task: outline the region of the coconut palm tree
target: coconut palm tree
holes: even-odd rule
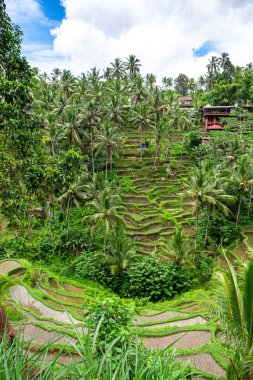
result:
[[[171,238],[162,241],[158,252],[158,256],[160,260],[164,261],[174,261],[177,266],[188,265],[193,266],[192,261],[197,250],[193,248],[192,244],[182,228],[176,228]]]
[[[218,187],[218,180],[212,171],[208,170],[204,167],[199,167],[201,168],[196,169],[189,182],[187,185],[187,193],[189,197],[193,198],[194,202],[193,209],[193,214],[196,215],[195,240],[195,248],[197,247],[198,225],[200,213],[207,209],[208,209],[209,213],[208,215],[216,209],[222,212],[226,217],[230,216],[231,212],[226,204],[233,202],[235,202],[235,197],[226,194],[224,190]]]
[[[99,198],[87,203],[87,207],[91,208],[95,211],[92,215],[88,215],[84,217],[83,222],[87,221],[92,223],[91,233],[93,234],[100,226],[104,226],[104,253],[106,253],[107,245],[107,240],[109,232],[111,230],[115,236],[116,228],[117,226],[126,224],[123,218],[119,213],[124,208],[120,204],[120,197],[116,194],[112,194],[111,190],[105,189],[99,194]]]
[[[50,143],[51,154],[53,155],[57,152],[57,148],[58,142],[59,142],[65,139],[64,130],[61,124],[57,123],[57,117],[54,113],[49,113],[45,116],[44,120],[44,124],[45,126],[43,132],[42,141]]]
[[[106,158],[106,180],[107,178],[107,169],[109,163],[110,165],[110,170],[112,170],[112,161],[113,155],[117,156],[121,148],[122,144],[122,137],[119,128],[112,126],[109,122],[105,122],[101,127],[101,129],[95,129],[95,141],[94,148],[96,151],[96,155],[103,153]]]
[[[216,274],[215,293],[211,299],[205,300],[205,304],[222,322],[224,326],[227,340],[229,347],[234,349],[234,354],[227,372],[227,378],[233,380],[249,380],[253,378],[253,290],[253,260],[250,260],[243,269],[241,276],[237,275],[232,265],[224,254],[228,267],[228,272],[221,272]]]
[[[238,205],[236,221],[236,226],[238,226],[240,221],[241,209],[243,197],[247,195],[248,197],[251,190],[251,186],[253,185],[253,169],[251,161],[248,155],[242,155],[235,164],[234,169],[231,174],[232,174],[230,178],[229,179],[225,179],[225,182],[230,183],[236,185],[239,193]]]
[[[161,121],[156,124],[154,128],[155,132],[155,138],[156,150],[155,155],[154,162],[153,166],[155,167],[156,166],[157,158],[159,157],[161,148],[164,144],[168,150],[171,142],[171,132],[172,130],[169,124],[166,119],[166,117],[164,117]]]
[[[105,254],[100,254],[97,256],[105,258],[110,268],[112,276],[117,273],[121,273],[132,265],[137,261],[139,257],[136,253],[136,250],[134,244],[131,240],[127,238],[123,238],[116,236],[111,240],[110,251]]]
[[[109,121],[119,127],[123,124],[126,119],[127,114],[126,107],[123,106],[125,105],[122,105],[118,97],[114,96],[113,95],[110,99],[109,103],[106,108],[106,114],[108,115]]]
[[[80,206],[83,202],[87,200],[88,196],[85,190],[86,190],[85,184],[86,178],[85,174],[79,178],[77,182],[73,183],[66,189],[65,188],[63,192],[57,200],[61,205],[61,207],[66,211],[66,215],[67,225],[69,229],[70,213],[72,208],[75,207],[80,207]]]
[[[129,55],[129,56],[126,61],[124,65],[125,65],[125,68],[129,75],[130,79],[132,79],[136,77],[139,74],[141,65],[140,62],[140,60],[134,55]]]
[[[216,74],[219,68],[219,60],[216,56],[212,56],[210,60],[209,61],[208,65],[206,66],[209,74],[211,73],[212,74]]]
[[[76,106],[72,104],[67,106],[66,105],[64,112],[64,127],[69,140],[69,144],[72,145],[81,145],[80,124],[80,120],[81,122],[79,111],[78,111]]]
[[[74,88],[76,84],[76,78],[72,75],[70,71],[64,69],[60,78],[60,87],[66,99],[69,99],[73,93],[74,92]]]
[[[123,62],[122,62],[120,58],[115,58],[114,62],[111,62],[111,74],[112,78],[119,79],[123,79],[125,76],[125,66]]]
[[[150,113],[150,108],[148,104],[146,103],[144,104],[143,103],[136,105],[133,109],[133,114],[131,120],[132,124],[137,127],[140,131],[140,159],[142,160],[143,149],[142,147],[143,139],[144,130],[152,126],[151,124]]]
[[[87,198],[89,201],[94,200],[99,200],[100,193],[104,190],[107,189],[111,189],[110,184],[107,180],[106,182],[105,176],[103,172],[98,172],[94,173],[90,181],[88,182],[84,185],[84,190],[87,195]],[[118,193],[117,192],[114,188],[114,193]]]

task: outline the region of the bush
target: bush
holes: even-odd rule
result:
[[[129,328],[133,319],[133,308],[126,304],[120,300],[115,300],[111,298],[107,298],[102,300],[97,300],[90,302],[89,307],[89,312],[85,315],[85,319],[86,319],[89,326],[94,330],[99,325],[99,330],[94,333],[97,333],[97,337],[98,343],[104,345],[105,343],[109,343],[118,338],[117,345],[120,347],[125,340],[130,338],[130,332]]]
[[[95,253],[83,253],[75,262],[75,274],[82,279],[87,279],[93,281],[98,282],[103,285],[108,285],[112,282],[112,277],[108,266],[106,260],[97,257]]]
[[[210,216],[208,228],[208,233],[207,244],[209,245],[216,244],[229,245],[239,239],[240,235],[240,231],[236,227],[235,222],[228,220],[223,214],[219,213],[218,214]],[[207,218],[204,218],[201,222],[201,226],[200,233],[204,239],[206,228],[207,222]]]
[[[187,152],[191,153],[192,150],[202,144],[202,139],[199,131],[197,130],[195,130],[190,132],[186,134],[185,133],[184,143],[184,147]]]
[[[188,290],[192,287],[193,269],[179,268],[173,263],[158,262],[153,258],[144,258],[135,266],[128,270],[128,277],[123,285],[124,295],[125,297],[140,298],[148,298],[152,301],[157,301],[171,298],[176,295],[181,293],[186,290]]]

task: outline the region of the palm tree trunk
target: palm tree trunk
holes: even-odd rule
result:
[[[106,255],[107,241],[107,234],[105,230],[104,239],[104,252]]]
[[[252,200],[252,185],[250,185],[249,201],[248,212],[248,217],[250,213],[251,204]]]
[[[197,248],[197,244],[198,232],[198,225],[199,213],[199,209],[196,214],[196,218],[195,233],[195,249]]]
[[[106,157],[106,166],[105,170],[106,168],[105,173],[105,178],[107,181],[108,169],[108,160]]]
[[[55,145],[54,141],[51,140],[51,151],[52,155],[55,155]]]
[[[207,218],[207,222],[205,231],[204,244],[206,247],[206,243],[208,234],[209,223],[210,219],[210,213],[208,213]]]
[[[49,225],[50,237],[52,248],[53,256],[55,252],[54,239],[53,232],[51,222],[51,215],[49,209],[50,208],[47,208],[48,218]]]
[[[94,175],[95,170],[94,167],[94,156],[93,141],[93,128],[91,128],[91,142],[90,140],[91,146],[91,152],[92,168],[92,174]]]
[[[112,171],[112,150],[110,153],[110,171]]]
[[[238,227],[240,218],[241,206],[242,199],[242,195],[241,194],[239,201],[238,209],[237,214],[236,223],[236,227]]]
[[[142,154],[143,152],[142,151],[143,147],[142,149],[143,137],[143,128],[141,125],[141,145],[140,158],[142,161]]]
[[[156,165],[157,159],[160,152],[160,143],[158,143],[155,155],[155,157],[153,166],[155,169]]]

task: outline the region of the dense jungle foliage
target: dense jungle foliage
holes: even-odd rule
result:
[[[199,111],[204,105],[230,105],[239,100],[244,105],[253,101],[253,68],[251,63],[243,67],[234,66],[226,52],[219,57],[212,57],[207,66],[207,73],[196,80],[181,73],[177,78],[164,77],[160,84],[153,74],[141,75],[141,61],[133,54],[123,61],[117,57],[103,72],[95,67],[77,77],[67,70],[54,69],[51,74],[43,73],[31,67],[21,53],[22,31],[12,23],[6,12],[4,1],[0,1],[0,225],[0,259],[20,258],[69,278],[84,282],[90,281],[95,293],[100,291],[98,283],[110,289],[121,297],[135,299],[137,304],[170,299],[188,290],[200,287],[211,279],[215,261],[223,247],[231,247],[243,238],[243,226],[253,223],[252,195],[253,185],[252,114],[246,113],[244,108],[238,108],[234,117],[225,120],[225,131],[209,134],[207,144],[202,143],[203,133]],[[118,367],[118,378],[167,379],[182,379],[190,376],[188,366],[178,364],[172,352],[150,353],[135,342],[128,330],[131,314],[124,301],[112,302],[108,299],[106,321],[100,326],[100,318],[106,305],[97,301],[92,307],[89,316],[92,329],[97,328],[97,333],[84,341],[78,336],[84,357],[90,357],[90,367],[77,365],[65,372],[56,374],[53,362],[48,368],[44,361],[38,377],[38,362],[30,367],[22,338],[16,337],[12,343],[0,342],[0,373],[5,368],[4,378],[14,379],[16,368],[12,359],[14,355],[28,378],[42,378],[47,371],[48,378],[79,378],[80,371],[88,378],[111,379],[111,372]],[[185,156],[191,159],[191,174],[185,182],[186,194],[192,201],[192,218],[186,230],[177,222],[170,239],[161,237],[161,245],[147,257],[138,253],[135,243],[126,233],[122,194],[131,191],[132,181],[117,174],[117,161],[122,157],[129,129],[137,131],[139,138],[139,153],[136,160],[142,161],[147,153],[153,159],[153,172],[158,172],[159,163],[165,164],[167,169],[163,174],[170,177],[176,156],[182,163]],[[247,324],[242,326],[244,341],[240,340],[237,325],[228,325],[237,337],[235,366],[241,370],[234,373],[231,366],[231,378],[249,379],[253,329],[250,330],[250,300],[244,296],[252,291],[250,283],[252,264],[245,275],[245,286],[236,284],[233,269],[221,282],[230,290],[234,287],[247,316]],[[190,112],[179,107],[177,97],[186,95],[192,97],[195,111]],[[217,314],[229,320],[225,305],[229,301],[224,299]],[[172,137],[175,132],[180,133],[181,141],[173,144]],[[234,303],[234,295],[230,294],[229,302]],[[112,344],[108,347],[105,343],[106,338]],[[0,317],[5,312],[0,305]],[[167,220],[172,219],[164,209]],[[247,362],[242,369],[241,364],[243,360]]]

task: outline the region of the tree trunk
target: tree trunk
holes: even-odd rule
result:
[[[54,141],[51,140],[51,151],[52,155],[55,155],[55,145]]]
[[[196,214],[196,218],[195,233],[195,249],[197,248],[197,244],[198,230],[198,222],[199,216],[199,212],[198,210]]]
[[[51,210],[47,209],[48,221],[49,223],[50,237],[52,248],[53,256],[55,252],[54,239],[52,228],[51,221],[51,216],[50,211]]]
[[[210,218],[210,213],[208,213],[208,217],[205,231],[204,245],[206,246],[206,243],[208,234],[208,230]]]
[[[5,335],[10,338],[10,337],[14,335],[13,329],[12,328],[10,324],[6,314],[3,306],[0,305],[0,339],[4,337]]]
[[[93,142],[93,128],[91,128],[91,152],[92,168],[92,172],[93,176],[95,172],[94,165],[94,157]]]
[[[107,242],[107,234],[105,230],[104,241],[104,254],[106,254]]]
[[[106,166],[105,170],[106,168],[105,173],[105,178],[107,181],[108,169],[108,159],[106,159]]]
[[[252,185],[250,185],[249,201],[248,213],[248,217],[250,215],[250,211],[252,199]]]
[[[143,137],[143,129],[141,126],[141,144],[140,157],[141,161],[142,159],[142,154],[143,152],[142,151],[143,147],[142,149]]]
[[[240,218],[241,207],[242,197],[241,195],[240,198],[238,208],[236,222],[236,227],[238,227]]]
[[[160,143],[158,143],[155,156],[153,167],[155,168],[156,167],[156,163],[158,156],[160,152]]]
[[[110,171],[112,171],[112,150],[110,153]]]

